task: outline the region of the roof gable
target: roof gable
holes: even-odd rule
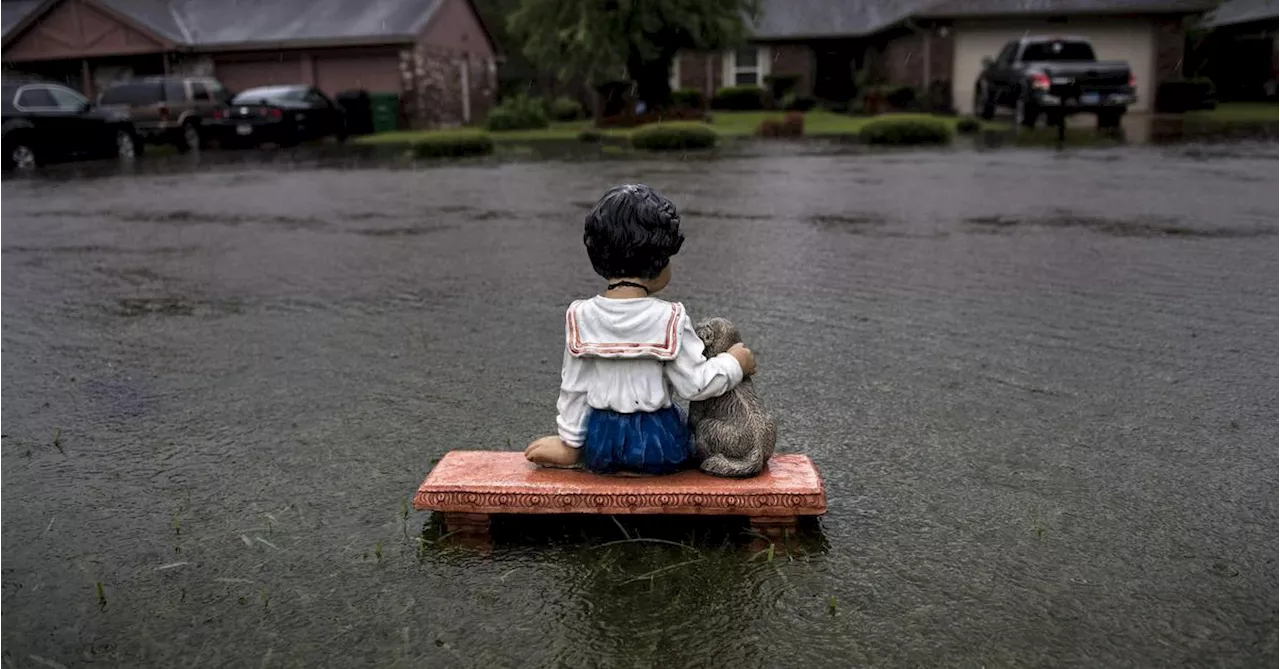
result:
[[[127,16],[122,16],[93,0],[56,0],[41,5],[11,26],[11,31],[4,36],[4,59],[33,60],[109,55],[163,52],[173,44],[133,21]]]

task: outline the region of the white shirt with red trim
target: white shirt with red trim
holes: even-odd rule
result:
[[[696,401],[720,396],[740,383],[744,374],[737,360],[725,352],[709,359],[704,356],[705,348],[682,304],[651,298],[615,299],[598,296],[574,302],[566,312],[566,340],[557,420],[559,437],[569,446],[580,447],[585,439],[587,416],[591,409],[607,409],[621,413],[652,412],[671,406],[674,398]]]

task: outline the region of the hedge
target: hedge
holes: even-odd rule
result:
[[[567,97],[559,97],[551,104],[551,116],[558,121],[572,121],[584,117],[583,106],[577,101]]]
[[[456,131],[444,131],[428,135],[413,143],[412,148],[413,156],[424,158],[459,157],[491,154],[494,149],[493,139],[486,132],[475,130],[458,130]]]
[[[630,142],[635,148],[654,151],[683,150],[709,148],[715,145],[718,137],[715,131],[705,123],[679,121],[642,126],[631,133]]]
[[[961,134],[975,134],[982,130],[982,124],[979,120],[972,117],[965,117],[958,121],[956,127],[957,131]]]
[[[672,99],[673,103],[677,108],[690,109],[703,109],[705,105],[705,99],[701,91],[691,88],[683,88],[672,91]]]
[[[868,122],[859,133],[859,138],[868,144],[892,145],[943,144],[951,139],[951,131],[947,124],[942,121],[928,117],[887,115]]]
[[[541,101],[521,95],[516,95],[505,100],[499,105],[490,111],[486,120],[486,126],[491,131],[501,131],[535,129],[547,128],[549,123]]]
[[[719,89],[715,94],[712,103],[712,108],[719,110],[759,110],[765,108],[765,91],[757,86],[743,85],[745,86],[733,86]]]

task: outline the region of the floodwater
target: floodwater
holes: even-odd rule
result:
[[[751,156],[424,165],[333,160],[142,161],[131,175],[71,166],[3,183],[3,655],[6,666],[446,667],[1275,666],[1277,651],[1277,150],[1274,141],[1075,150],[812,152],[782,145]],[[598,289],[581,245],[581,216],[608,186],[642,180],[666,192],[681,208],[688,237],[668,293],[698,316],[729,316],[759,355],[758,390],[782,420],[779,450],[811,455],[825,478],[830,510],[791,550],[755,554],[736,523],[518,519],[498,524],[490,553],[454,544],[428,516],[406,505],[433,462],[450,449],[516,449],[552,429],[565,305]],[[661,537],[681,545],[617,540]]]

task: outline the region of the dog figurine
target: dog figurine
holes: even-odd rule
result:
[[[760,473],[774,452],[776,441],[776,422],[762,405],[754,387],[752,379],[748,377],[732,390],[719,397],[690,403],[689,421],[702,471],[715,476],[734,478],[752,477]],[[727,351],[732,345],[741,341],[737,328],[726,318],[713,318],[697,325],[695,329],[705,346],[704,355],[709,358]]]

